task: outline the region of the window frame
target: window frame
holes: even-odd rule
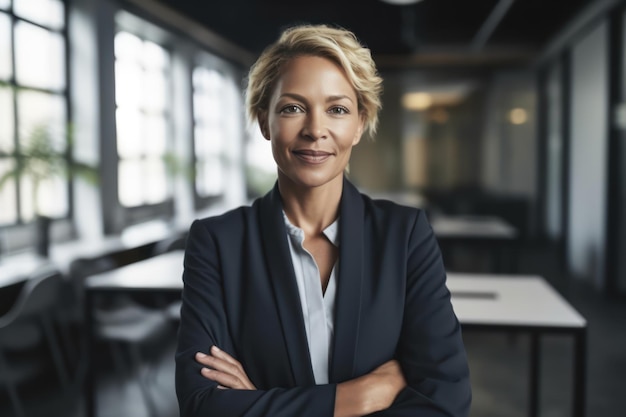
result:
[[[113,207],[108,203],[103,203],[105,210],[110,209],[117,215],[114,221],[105,221],[105,233],[112,234],[121,232],[124,228],[141,223],[161,218],[170,218],[174,216],[174,197],[171,174],[166,173],[168,184],[167,198],[163,202],[145,204],[129,207],[122,204],[119,195],[119,165],[122,160],[118,153],[117,130],[117,96],[113,92],[112,111],[114,125],[112,134],[114,137],[112,141],[114,144],[113,148],[114,156],[111,161],[113,166],[108,168],[105,177],[114,179],[106,186],[113,188],[107,192],[109,196],[115,195]],[[165,50],[172,58],[172,49],[167,41],[149,35],[150,30],[142,30],[142,26],[128,25],[124,18],[120,19],[118,15],[129,16],[125,11],[120,11],[116,17],[113,31],[111,64],[113,69],[113,88],[116,83],[115,65],[117,61],[115,54],[115,38],[119,32],[128,32],[144,41],[155,43]],[[170,109],[165,107],[165,116],[167,121],[166,152],[170,152],[173,148],[173,117]],[[173,92],[171,63],[166,72],[166,93],[168,98],[172,97]],[[145,27],[152,26],[146,22]]]
[[[223,186],[220,192],[214,195],[204,196],[198,193],[197,185],[198,177],[198,172],[197,167],[200,160],[199,155],[195,152],[196,144],[199,139],[196,134],[196,126],[198,122],[196,117],[195,98],[194,71],[199,68],[216,72],[224,79],[228,69],[225,69],[217,59],[207,56],[196,60],[193,64],[189,75],[190,79],[191,91],[190,97],[191,101],[190,124],[191,128],[191,162],[193,169],[193,177],[191,184],[195,209],[200,210],[209,206],[223,201],[226,183],[223,180]],[[221,169],[223,173],[227,170],[224,162],[226,155],[223,147],[217,157],[222,159]],[[221,122],[222,131],[225,131]]]
[[[9,91],[11,104],[13,111],[13,125],[12,140],[15,152],[19,152],[20,146],[20,121],[18,95],[18,91],[41,93],[60,98],[63,102],[64,117],[62,123],[69,128],[73,119],[72,108],[70,99],[72,95],[71,74],[71,64],[72,52],[70,48],[69,31],[69,18],[70,12],[67,0],[59,0],[63,6],[63,23],[62,28],[56,29],[20,16],[15,13],[13,0],[6,9],[1,9],[0,13],[5,14],[9,20],[11,37],[10,41],[11,73],[8,79],[0,80],[1,86]],[[58,90],[47,88],[28,86],[18,83],[16,56],[16,27],[20,21],[57,35],[61,37],[64,50],[63,64],[64,68],[64,87]],[[35,238],[29,230],[36,221],[38,213],[33,213],[32,218],[24,220],[22,196],[24,192],[24,188],[18,176],[15,182],[15,203],[16,217],[15,222],[0,224],[0,230],[5,235],[3,251],[11,252],[33,246],[35,242]],[[63,180],[66,188],[67,202],[66,200],[67,211],[61,216],[52,217],[53,226],[52,241],[64,241],[76,237],[76,231],[73,223],[74,213],[74,191],[72,174]],[[73,145],[67,135],[65,146],[64,156],[66,164],[71,164],[73,160]],[[4,153],[0,155],[0,160],[15,160],[15,156]]]

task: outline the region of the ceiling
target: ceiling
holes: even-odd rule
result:
[[[390,5],[379,0],[316,0],[296,2],[292,0],[235,0],[202,2],[195,0],[157,0],[162,4],[177,11],[255,55],[261,52],[265,46],[275,40],[282,29],[296,23],[323,23],[339,25],[353,31],[371,50],[379,66],[491,64],[520,64],[530,61],[555,34],[572,18],[594,0],[569,0],[565,1],[533,0],[425,0],[409,6]]]

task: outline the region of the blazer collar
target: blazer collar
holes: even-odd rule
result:
[[[331,354],[329,381],[338,383],[354,377],[356,351],[361,313],[361,295],[363,268],[363,248],[364,204],[359,191],[345,178],[340,206],[339,237],[340,241],[336,299],[335,304],[334,339]]]
[[[339,238],[340,243],[335,310],[334,339],[332,347],[329,374],[329,382],[341,382],[354,377],[354,366],[361,308],[361,290],[362,282],[364,205],[360,192],[345,178],[340,205]],[[260,204],[261,233],[273,289],[279,314],[295,384],[299,386],[306,386],[315,384],[310,358],[300,299],[287,240],[287,234],[282,213],[282,202],[277,183],[274,188],[261,199]]]
[[[272,190],[260,200],[260,228],[272,287],[275,298],[290,365],[296,386],[309,386],[315,384],[308,347],[303,315],[293,266],[287,240],[287,233],[282,212],[282,200],[276,183]]]

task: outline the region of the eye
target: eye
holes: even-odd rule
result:
[[[304,111],[300,106],[291,104],[285,106],[280,109],[280,113],[290,114],[299,113],[303,112]]]
[[[350,113],[348,109],[342,106],[333,106],[333,107],[329,109],[329,113],[336,115],[341,115],[348,114]]]

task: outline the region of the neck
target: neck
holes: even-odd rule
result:
[[[295,184],[288,179],[282,178],[279,174],[278,183],[284,210],[290,222],[304,231],[306,235],[318,235],[338,218],[339,206],[343,189],[343,176],[339,176],[331,182],[322,186],[316,187],[305,187]]]

